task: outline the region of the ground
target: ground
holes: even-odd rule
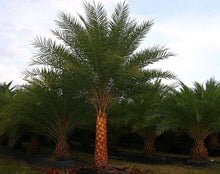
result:
[[[140,169],[143,173],[166,174],[183,174],[187,173],[192,174],[218,174],[220,169],[220,157],[210,158],[207,160],[199,161],[195,161],[191,159],[185,155],[177,155],[157,152],[154,157],[144,157],[141,151],[135,150],[127,149],[125,150],[121,150],[116,153],[110,153],[109,160],[109,165],[114,167],[121,168],[126,168],[131,171],[138,173]],[[21,164],[20,161],[23,161],[22,165],[16,165],[19,166],[24,166],[25,170],[28,170],[27,173],[33,168],[29,169],[29,167],[34,167],[47,168],[53,169],[58,168],[75,168],[80,165],[85,168],[80,173],[87,173],[91,169],[86,168],[87,164],[91,164],[93,159],[93,154],[79,151],[73,151],[73,159],[71,160],[56,161],[48,158],[41,154],[29,154],[21,150],[15,150],[4,146],[0,146],[0,154],[4,155],[4,162],[6,158],[7,163],[1,162],[1,168],[3,163],[9,165],[10,163],[7,158],[10,157],[13,159],[18,160],[17,163]],[[109,168],[107,171],[116,172],[115,168]],[[2,174],[8,174],[12,171],[4,173]]]

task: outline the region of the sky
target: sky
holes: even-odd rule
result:
[[[171,52],[175,53],[175,56],[154,64],[149,68],[154,68],[171,71],[183,82],[189,86],[195,81],[202,83],[213,77],[220,82],[220,0],[125,0],[130,6],[130,16],[137,19],[140,22],[146,20],[154,20],[154,24],[140,47],[142,49],[157,45],[168,47]],[[83,4],[83,0],[0,0],[0,83],[13,81],[13,85],[21,85],[25,83],[22,73],[24,70],[32,68],[29,65],[36,51],[31,44],[35,37],[40,36],[52,37],[50,30],[57,28],[54,21],[57,19],[57,15],[60,10],[75,15],[84,13]],[[110,15],[117,3],[122,1],[116,0],[94,0],[95,3],[100,2],[103,4]],[[87,2],[92,2],[92,0],[87,0]]]

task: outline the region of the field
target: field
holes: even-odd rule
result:
[[[134,168],[138,168],[141,172],[145,173],[160,174],[218,174],[220,169],[220,157],[211,157],[205,161],[196,161],[190,160],[189,156],[183,155],[179,155],[167,153],[158,152],[152,157],[146,157],[144,161],[144,156],[141,155],[141,151],[128,149],[120,149],[119,153],[110,154],[109,159],[109,165],[113,167],[122,168],[126,167],[130,169],[127,170],[132,170]],[[23,162],[21,158],[18,160],[16,159],[17,157],[10,154],[10,156],[6,155],[0,155],[0,168],[1,174],[9,174],[13,173],[18,174],[31,174],[33,173],[40,174],[43,172],[36,171],[34,167],[38,166],[39,162],[35,161],[36,165],[28,164],[32,159],[28,160],[30,161]],[[79,151],[78,149],[73,152],[72,160],[84,164],[92,164],[93,158],[93,154]],[[51,149],[46,147],[42,147],[42,150],[50,153]],[[133,161],[132,159],[135,155],[136,157]],[[140,162],[135,162],[134,160],[138,160]],[[30,158],[34,158],[33,154]],[[64,163],[64,160],[59,162]],[[52,166],[47,166],[48,169]]]

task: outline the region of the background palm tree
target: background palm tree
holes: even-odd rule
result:
[[[1,135],[5,135],[8,139],[8,145],[12,147],[13,146],[19,142],[19,146],[23,145],[22,144],[22,142],[20,139],[22,135],[26,132],[26,133],[30,133],[32,129],[32,127],[31,125],[24,122],[24,115],[20,113],[24,111],[25,110],[21,107],[26,105],[22,105],[27,103],[28,102],[25,103],[22,101],[26,100],[26,90],[23,88],[21,88],[17,90],[16,89],[16,93],[5,106],[4,113],[1,117],[0,128]]]
[[[4,141],[6,140],[4,134],[5,131],[4,130],[7,123],[6,124],[5,120],[7,117],[8,113],[11,109],[10,104],[13,100],[17,91],[16,89],[15,91],[15,87],[11,87],[12,81],[8,83],[4,82],[5,83],[0,83],[0,132],[1,140]],[[17,138],[14,139],[17,140]],[[12,144],[14,144],[13,142]]]
[[[8,83],[4,82],[5,83],[0,83],[0,116],[3,115],[4,115],[4,113],[7,108],[7,104],[11,102],[12,99],[16,92],[15,87],[11,87],[12,81]]]
[[[29,81],[29,85],[25,86],[25,89],[20,91],[16,96],[13,101],[10,105],[11,110],[2,124],[4,123],[5,126],[4,131],[12,141],[15,141],[17,137],[25,132],[33,135],[43,135],[48,137],[56,143],[55,149],[53,155],[56,159],[61,158],[71,158],[69,145],[67,141],[68,136],[76,125],[80,117],[80,110],[83,106],[84,101],[78,94],[70,93],[60,86],[58,82],[54,83],[56,78],[49,74],[45,74],[40,79],[36,79],[32,81]]]
[[[170,118],[170,123],[180,128],[188,134],[194,141],[194,145],[191,151],[192,156],[197,159],[202,158],[207,158],[208,154],[206,149],[204,145],[204,139],[209,135],[214,132],[218,131],[220,128],[220,84],[213,79],[211,79],[206,82],[205,86],[196,82],[194,83],[194,87],[192,88],[187,87],[185,84],[181,83],[181,87],[180,91],[175,91],[173,95],[169,97],[167,101],[165,106],[171,119]]]
[[[127,117],[131,117],[129,121],[132,123],[133,130],[139,134],[144,139],[145,143],[144,148],[144,152],[146,156],[150,156],[154,153],[156,149],[155,150],[154,142],[157,136],[164,132],[163,120],[165,119],[163,113],[161,109],[162,103],[164,99],[169,91],[170,87],[169,87],[165,85],[161,84],[161,80],[157,80],[152,84],[150,89],[145,93],[137,95],[132,97],[127,109]]]
[[[40,65],[47,66],[43,69],[37,68],[32,71],[26,71],[26,75],[41,76],[42,72],[49,71],[58,74],[62,77],[62,83],[71,88],[78,89],[79,95],[84,95],[93,105],[96,110],[96,135],[94,164],[98,167],[106,166],[108,161],[107,144],[107,113],[109,109],[115,101],[122,96],[126,96],[138,93],[144,90],[146,82],[158,77],[169,78],[174,78],[173,74],[169,72],[163,72],[159,70],[152,70],[146,69],[146,66],[173,55],[167,48],[157,46],[139,51],[137,49],[141,42],[147,34],[153,23],[152,21],[145,21],[138,25],[136,20],[129,18],[129,8],[127,3],[119,3],[116,7],[110,20],[102,4],[95,4],[84,3],[86,16],[79,15],[79,20],[67,14],[60,12],[57,24],[60,27],[52,33],[61,41],[61,45],[51,39],[37,37],[33,44],[39,50],[33,60],[33,65]]]

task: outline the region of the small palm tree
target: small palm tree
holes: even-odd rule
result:
[[[161,134],[164,130],[163,121],[165,119],[161,109],[162,103],[164,99],[169,91],[170,87],[161,84],[161,80],[157,80],[146,93],[141,94],[133,97],[131,99],[130,105],[128,105],[127,112],[129,118],[130,116],[130,122],[132,122],[132,126],[134,131],[135,131],[141,136],[142,136],[145,142],[144,148],[144,152],[146,156],[150,156],[154,153],[156,149],[155,150],[154,142],[157,136]]]
[[[38,111],[37,114],[32,114],[29,116],[30,121],[37,126],[39,126],[39,130],[43,131],[47,136],[53,140],[56,144],[53,156],[58,159],[59,158],[71,158],[69,145],[67,141],[68,136],[76,125],[79,120],[80,116],[80,108],[83,103],[83,99],[79,96],[74,95],[73,93],[69,94],[65,89],[58,87],[52,83],[47,82],[45,87],[43,83],[39,84],[39,80],[37,83],[32,83],[29,89],[31,97],[33,97],[35,102],[33,108]]]
[[[31,132],[32,128],[32,126],[26,124],[23,120],[25,120],[23,116],[23,115],[18,114],[17,109],[20,112],[24,110],[20,107],[25,105],[22,104],[24,104],[23,100],[25,100],[25,93],[23,88],[20,89],[16,90],[16,95],[15,95],[12,97],[10,97],[10,102],[9,102],[5,105],[3,114],[1,116],[0,127],[0,131],[1,135],[3,135],[7,136],[8,140],[8,144],[12,147],[20,138],[25,132]]]
[[[3,82],[5,83],[0,83],[0,136],[4,135],[4,129],[6,128],[4,128],[7,123],[6,124],[5,120],[7,117],[7,113],[11,110],[11,106],[10,108],[9,106],[13,99],[15,94],[16,93],[14,89],[15,89],[15,87],[11,87],[12,81],[8,83]]]
[[[59,83],[54,84],[54,79],[49,73],[48,76],[44,76],[44,79],[35,79],[34,81],[30,81],[30,84],[26,86],[24,90],[20,91],[16,96],[11,104],[11,112],[5,120],[6,125],[4,131],[10,138],[12,140],[17,136],[21,135],[24,133],[31,133],[35,135],[43,135],[48,137],[56,143],[55,149],[53,155],[56,159],[63,158],[71,158],[69,145],[67,141],[68,136],[76,125],[80,117],[79,113],[83,99],[79,95],[75,96],[73,93],[69,94],[69,92],[59,86]]]
[[[181,83],[181,87],[180,91],[175,91],[172,96],[168,97],[165,105],[170,116],[170,120],[172,125],[182,129],[184,131],[194,140],[194,145],[191,151],[193,158],[207,158],[208,154],[206,149],[204,145],[204,140],[207,136],[216,131],[220,130],[220,84],[211,78],[205,85],[200,84],[196,82],[194,84],[194,88],[188,88],[185,84]]]
[[[107,114],[109,109],[116,100],[122,96],[127,96],[138,93],[143,90],[146,82],[158,77],[167,78],[174,78],[173,74],[169,72],[163,72],[159,70],[152,70],[146,69],[146,66],[173,55],[167,48],[157,46],[139,51],[137,49],[141,42],[147,34],[153,23],[152,21],[145,21],[139,25],[136,20],[129,18],[129,8],[127,3],[119,3],[116,7],[110,20],[102,4],[94,4],[84,3],[86,13],[85,17],[79,14],[79,20],[72,16],[61,12],[57,24],[60,28],[52,32],[61,42],[59,44],[51,39],[41,38],[36,38],[34,45],[38,50],[37,54],[33,61],[33,65],[42,65],[47,67],[43,70],[35,69],[31,72],[26,72],[27,75],[40,76],[46,70],[60,75],[63,83],[71,88],[78,89],[79,94],[85,96],[93,105],[96,110],[96,135],[94,164],[98,167],[106,166],[108,161],[107,144]]]
[[[7,103],[10,103],[12,99],[14,94],[15,94],[15,87],[11,87],[12,81],[8,83],[3,82],[5,83],[0,83],[0,115],[4,115],[4,110],[6,109]]]

